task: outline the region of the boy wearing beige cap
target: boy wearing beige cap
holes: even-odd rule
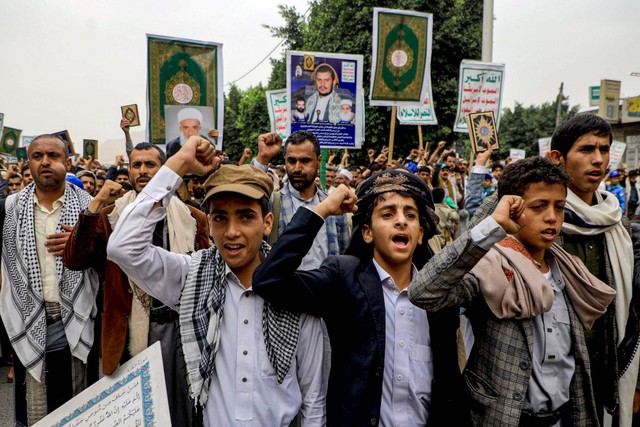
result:
[[[254,293],[251,286],[253,272],[270,249],[263,239],[269,235],[274,217],[268,210],[268,201],[273,185],[271,178],[263,172],[249,165],[224,165],[205,181],[205,204],[209,210],[209,228],[216,246],[190,255],[173,254],[150,245],[154,224],[164,216],[166,205],[186,174],[205,175],[214,168],[214,150],[207,140],[194,136],[170,159],[123,214],[109,241],[108,255],[141,287],[169,306],[179,307],[181,337],[189,379],[191,396],[199,407],[203,406],[204,425],[287,426],[300,411],[306,426],[325,425],[325,381],[323,370],[323,337],[319,319],[274,308]]]

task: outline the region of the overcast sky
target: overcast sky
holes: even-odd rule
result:
[[[180,2],[161,0],[108,0],[18,1],[0,0],[0,112],[5,113],[5,125],[23,130],[23,136],[68,129],[78,150],[84,137],[104,140],[121,137],[119,126],[121,104],[138,103],[142,120],[146,120],[146,33],[218,42],[223,43],[224,81],[229,82],[237,79],[263,59],[278,43],[262,25],[282,25],[276,6],[280,3],[294,5],[303,13],[308,7],[307,0],[246,0],[238,1],[204,0]],[[579,104],[584,108],[588,105],[587,89],[604,78],[622,81],[622,96],[640,95],[640,77],[631,77],[630,72],[640,72],[640,49],[635,31],[640,20],[640,1],[634,0],[495,0],[494,44],[493,61],[506,64],[504,106],[513,107],[515,100],[529,106],[554,99],[562,81],[572,105]],[[243,88],[267,81],[270,71],[269,61],[265,61],[260,67],[236,84]]]

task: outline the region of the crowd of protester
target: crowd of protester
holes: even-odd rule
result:
[[[442,140],[430,150],[413,149],[404,157],[389,159],[389,149],[367,149],[367,164],[357,165],[347,151],[322,158],[319,142],[311,132],[295,132],[284,143],[275,132],[259,136],[257,154],[245,148],[240,159],[230,159],[196,134],[177,142],[169,156],[156,145],[132,142],[127,120],[121,121],[126,150],[108,166],[91,157],[70,159],[64,142],[49,134],[35,138],[28,150],[29,162],[0,164],[0,220],[2,224],[2,288],[0,295],[2,362],[11,367],[7,380],[15,383],[15,425],[30,425],[158,340],[161,344],[172,425],[323,426],[511,425],[516,426],[602,426],[608,413],[618,425],[633,425],[640,339],[639,253],[640,211],[636,164],[608,170],[612,130],[602,118],[582,113],[560,125],[553,134],[549,156],[502,160],[490,149],[470,157],[447,148]],[[282,150],[284,164],[271,163]]]

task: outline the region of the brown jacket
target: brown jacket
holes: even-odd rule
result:
[[[128,317],[131,311],[132,301],[132,291],[127,277],[117,265],[107,259],[106,249],[108,240],[112,232],[108,217],[114,208],[114,204],[102,209],[98,215],[81,214],[65,247],[63,262],[66,268],[77,270],[81,270],[92,267],[104,276],[104,298],[102,318],[101,351],[103,362],[103,372],[109,376],[119,365],[126,346],[126,341],[128,326]],[[197,227],[195,243],[195,251],[210,247],[206,214],[188,205],[192,217],[196,219]]]

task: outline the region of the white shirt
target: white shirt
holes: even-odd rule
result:
[[[275,373],[267,356],[262,330],[262,314],[263,300],[250,289],[245,289],[227,266],[226,274],[228,281],[221,331],[220,347],[216,356],[215,366],[204,415],[205,426],[287,426],[300,409],[304,417],[303,426],[321,426],[325,424],[325,410],[326,380],[323,373],[323,340],[320,319],[301,314],[299,342],[289,372],[281,385],[277,385]],[[169,200],[183,180],[167,167],[162,167],[133,203],[125,209],[108,242],[108,258],[118,264],[129,278],[150,294],[171,307],[178,305],[191,260],[189,255],[174,254],[150,244],[155,223],[165,217]],[[162,206],[154,210],[155,202],[161,202]]]
[[[55,234],[64,201],[64,194],[53,203],[53,209],[50,211],[40,203],[34,192],[34,230],[36,243],[36,247],[42,282],[43,298],[47,302],[59,302],[59,295],[58,280],[56,266],[56,257],[50,253],[45,245],[48,235]]]
[[[325,113],[329,103],[330,97],[328,96],[320,96],[318,93],[318,100],[312,113],[311,122],[314,123],[320,120],[324,120]]]
[[[407,427],[426,424],[429,416],[429,406],[431,399],[431,386],[433,375],[432,353],[427,312],[410,303],[406,288],[400,292],[391,276],[373,259],[376,268],[382,284],[385,308],[385,346],[383,384],[380,417],[380,427]],[[412,277],[418,272],[413,266]]]

